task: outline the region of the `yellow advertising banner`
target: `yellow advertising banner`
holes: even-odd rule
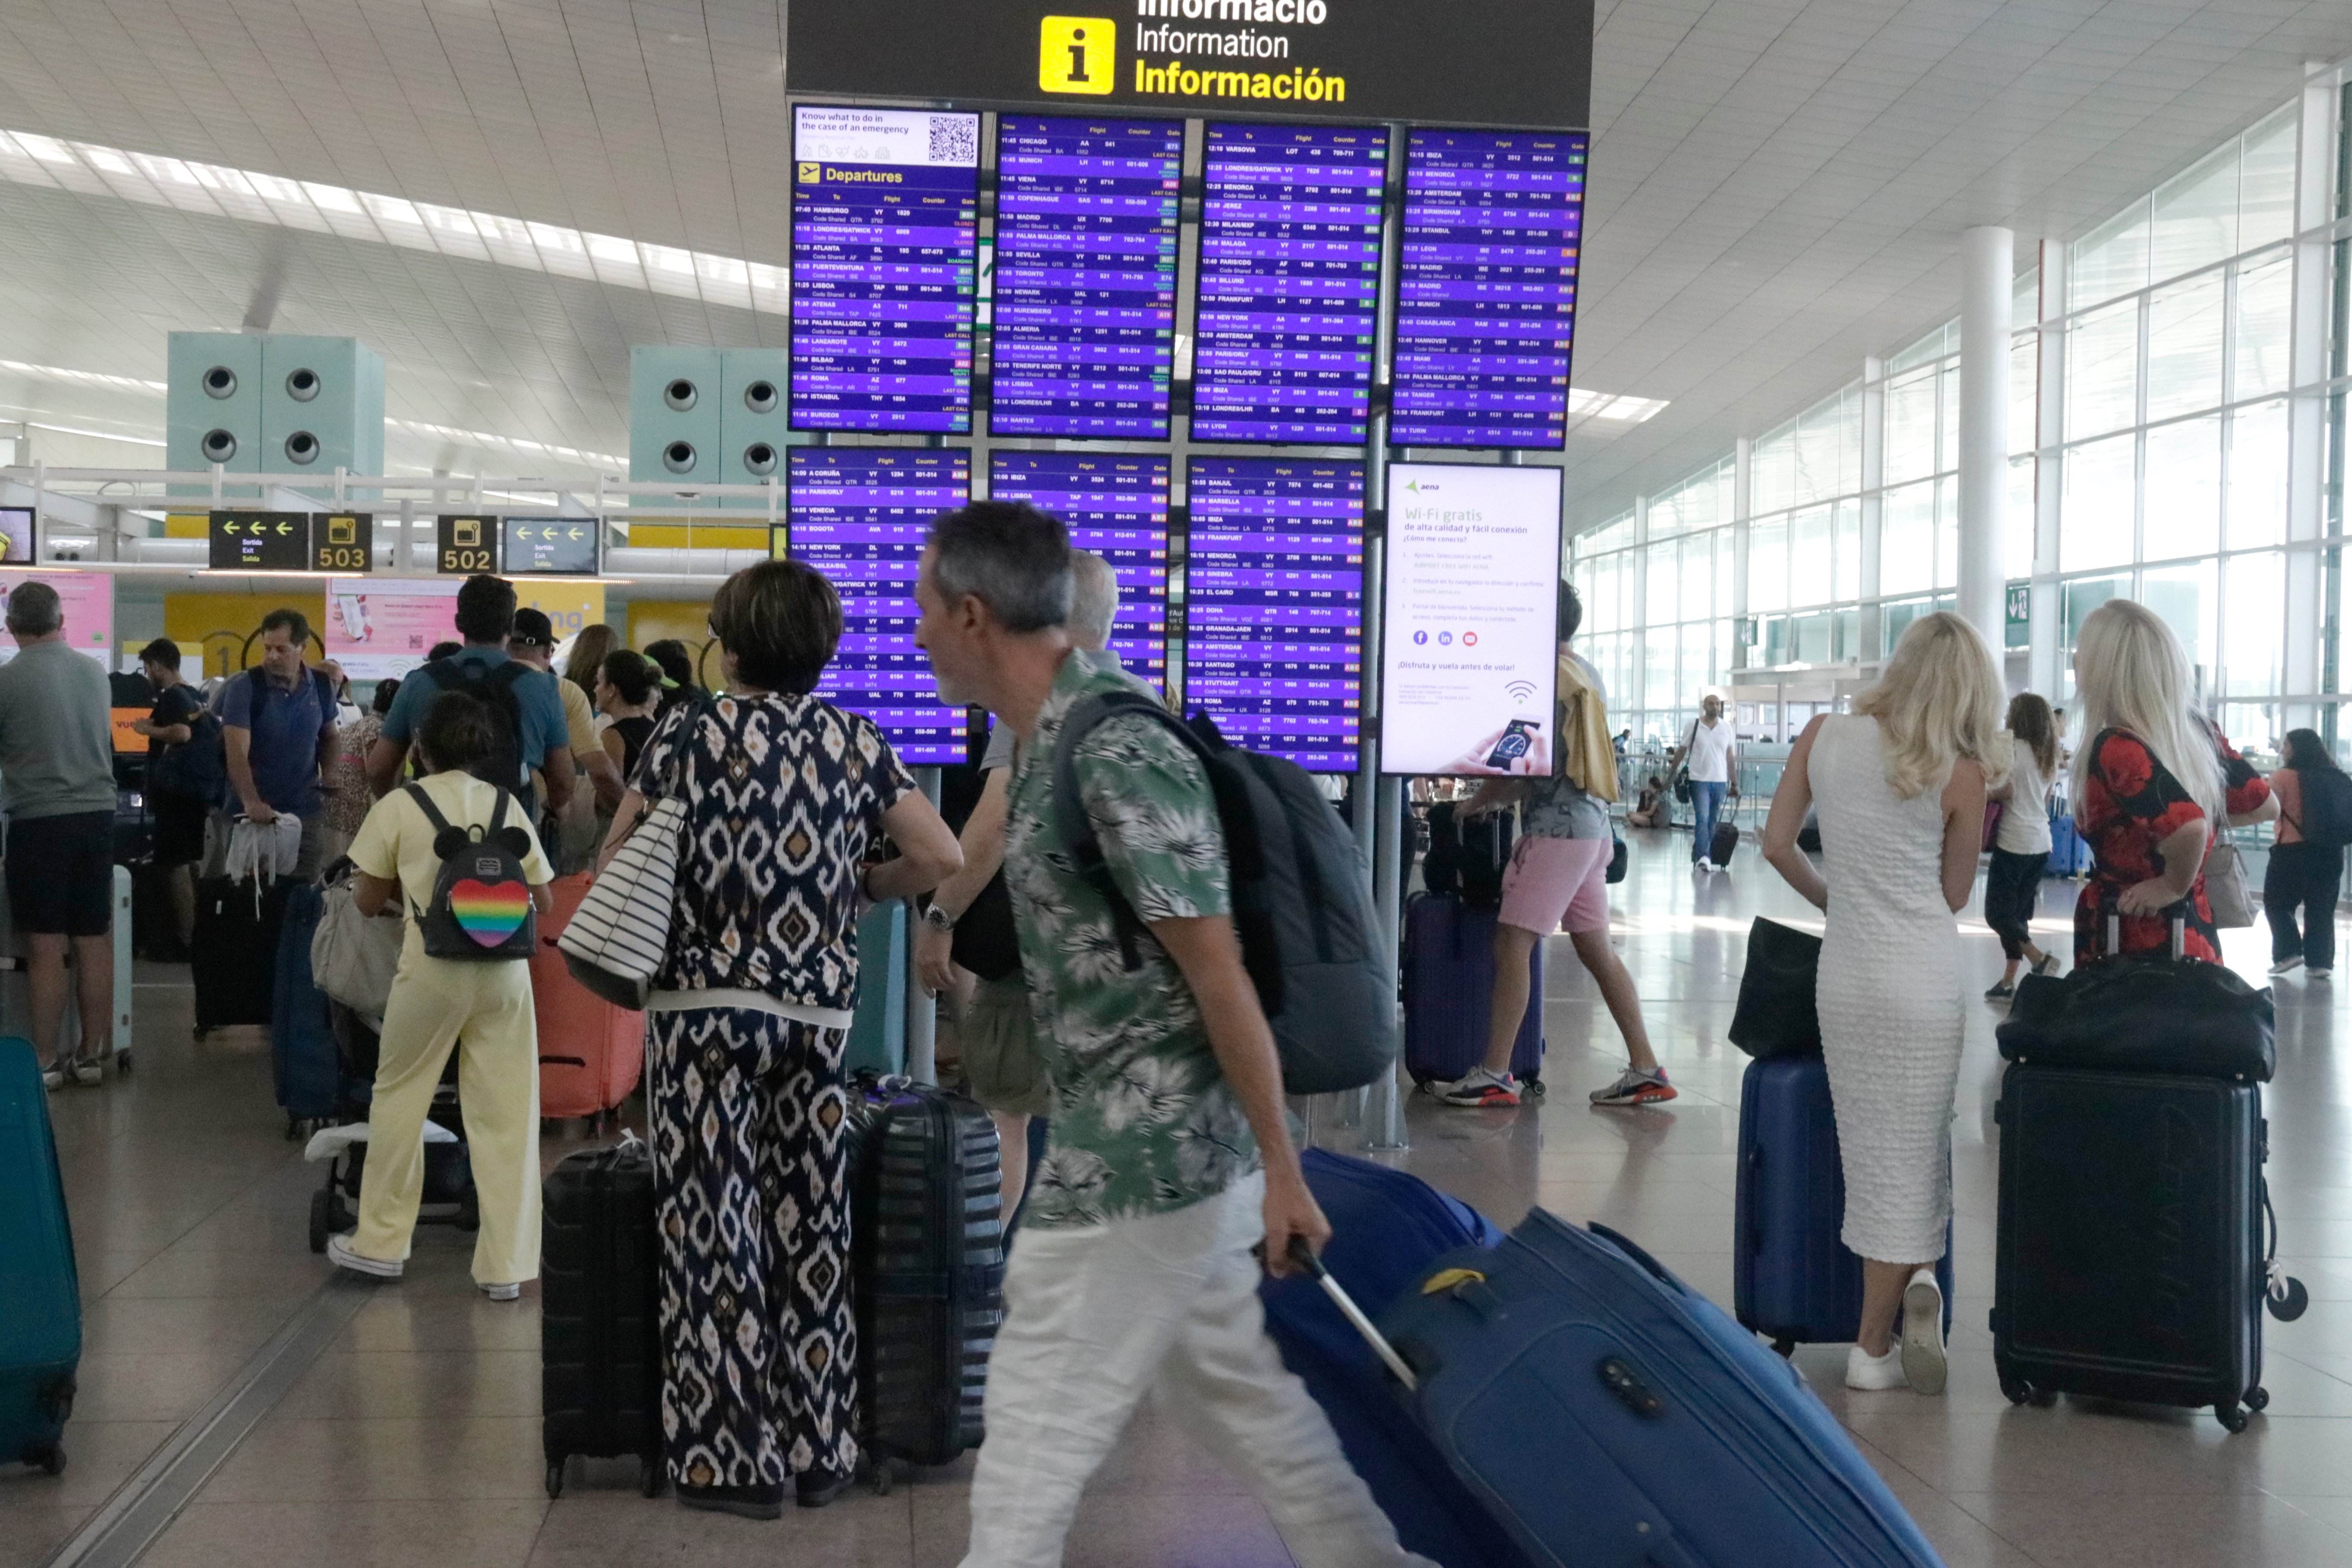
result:
[[[604,584],[600,582],[564,578],[538,578],[521,576],[510,579],[516,588],[519,606],[537,608],[548,616],[559,642],[571,638],[585,626],[604,621],[606,605]]]

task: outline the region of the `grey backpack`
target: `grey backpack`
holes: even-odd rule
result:
[[[1304,770],[1288,761],[1229,747],[1205,714],[1187,724],[1141,691],[1118,690],[1083,699],[1063,724],[1054,759],[1053,786],[1063,848],[1110,905],[1126,969],[1137,969],[1143,922],[1116,885],[1078,793],[1074,748],[1092,729],[1112,717],[1147,717],[1178,737],[1200,759],[1213,788],[1226,844],[1234,911],[1245,964],[1276,1041],[1287,1093],[1315,1094],[1363,1087],[1390,1070],[1397,1056],[1396,992],[1382,965],[1360,860],[1351,834]]]

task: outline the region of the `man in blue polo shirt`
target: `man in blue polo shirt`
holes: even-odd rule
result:
[[[231,806],[254,823],[268,825],[282,815],[298,818],[301,826],[300,849],[292,876],[305,881],[317,875],[324,826],[320,779],[336,735],[337,703],[325,676],[306,667],[304,657],[311,637],[307,618],[298,610],[278,607],[264,617],[260,632],[261,665],[228,683],[222,695],[221,714],[227,772],[235,798]]]
[[[467,578],[457,595],[456,617],[463,646],[458,654],[426,664],[405,678],[367,762],[371,785],[379,796],[393,789],[414,735],[436,697],[446,688],[472,689],[511,727],[513,746],[495,765],[499,784],[530,802],[533,769],[544,779],[546,813],[560,814],[573,791],[575,774],[562,701],[555,675],[510,659],[506,647],[514,626],[518,598],[510,583],[483,573]]]

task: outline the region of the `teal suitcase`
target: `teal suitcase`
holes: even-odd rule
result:
[[[64,1467],[63,1428],[71,1408],[81,1347],[80,1301],[73,1251],[45,1090],[32,1046],[21,1037],[0,1038],[0,1193],[8,1196],[0,1205],[0,1461],[17,1461],[58,1474]]]

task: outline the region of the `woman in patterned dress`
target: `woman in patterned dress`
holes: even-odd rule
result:
[[[767,562],[734,574],[714,596],[709,623],[722,650],[725,693],[678,703],[647,742],[605,847],[608,859],[655,803],[677,796],[688,805],[669,948],[650,1004],[647,1085],[661,1251],[659,1322],[665,1351],[663,1418],[670,1472],[686,1506],[772,1520],[793,1479],[803,1507],[828,1502],[856,1469],[856,1347],[851,1303],[844,1053],[858,976],[856,930],[861,901],[907,898],[933,888],[961,862],[956,841],[873,722],[811,695],[843,630],[841,603],[824,577],[800,563]],[[885,834],[901,854],[877,863]]]
[[[2278,810],[2268,785],[2193,708],[2190,667],[2178,637],[2162,619],[2137,602],[2113,598],[2088,616],[2078,636],[2074,661],[2084,744],[2074,761],[2074,818],[2096,863],[2075,909],[2075,960],[2078,966],[2105,957],[2105,916],[2118,914],[2122,953],[2168,952],[2172,915],[2185,914],[2184,955],[2220,963],[2220,943],[2205,889],[2204,870],[2216,824],[2265,821]]]

